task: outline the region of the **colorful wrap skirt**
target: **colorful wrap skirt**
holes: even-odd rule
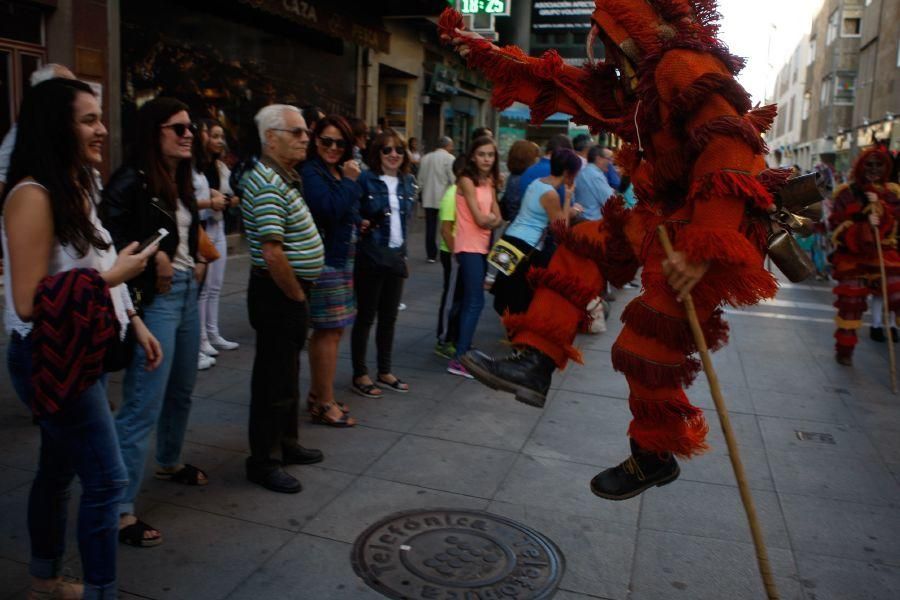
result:
[[[337,268],[326,265],[316,283],[311,289],[309,297],[310,321],[313,329],[336,329],[346,327],[354,323],[356,315],[356,306],[353,283],[354,260],[350,257],[343,267]]]

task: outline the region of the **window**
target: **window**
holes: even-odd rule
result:
[[[817,48],[817,40],[814,38],[812,38],[809,43],[809,53],[808,57],[807,66],[812,65],[815,60]]]
[[[829,16],[826,34],[826,46],[830,46],[837,37],[838,36],[839,14],[839,10],[836,10]]]
[[[848,7],[844,9],[841,22],[841,37],[861,37],[862,29],[861,31],[862,22],[861,24],[862,9],[855,7]]]
[[[833,86],[832,78],[828,77],[822,80],[820,94],[820,106],[822,107],[829,106],[831,103]]]
[[[792,132],[794,125],[795,102],[795,98],[796,97],[792,96],[788,105],[787,128],[788,133]]]
[[[811,101],[811,93],[807,91],[804,95],[803,100],[801,111],[801,120],[806,121],[809,117]]]
[[[855,100],[856,74],[838,74],[835,80],[834,93],[834,100],[836,105],[853,105]]]

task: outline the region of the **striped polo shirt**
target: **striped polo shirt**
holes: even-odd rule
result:
[[[324,265],[324,247],[310,211],[297,187],[287,181],[299,182],[296,173],[287,173],[271,160],[264,158],[245,173],[241,181],[241,209],[251,257],[251,264],[256,267],[267,268],[262,252],[262,243],[272,241],[281,242],[287,258],[295,274],[303,280],[314,281],[319,277]]]

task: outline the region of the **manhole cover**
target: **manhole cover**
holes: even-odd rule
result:
[[[434,509],[425,511],[406,511],[389,516],[368,528],[355,542],[352,557],[354,570],[370,586],[387,597],[404,600],[513,600],[539,600],[553,597],[564,571],[564,557],[556,545],[541,533],[506,518],[480,511],[445,509]]]

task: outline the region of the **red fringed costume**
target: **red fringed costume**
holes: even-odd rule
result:
[[[887,278],[890,310],[900,315],[900,254],[897,247],[900,216],[900,186],[889,181],[892,163],[890,155],[883,149],[870,149],[861,154],[854,167],[850,184],[843,185],[835,191],[834,206],[829,222],[835,249],[830,259],[833,265],[833,276],[838,283],[834,290],[838,312],[836,319],[836,351],[839,362],[849,363],[857,341],[857,331],[862,325],[862,316],[867,308],[867,296],[871,294],[881,296],[881,276],[875,240],[875,230],[869,222],[869,215],[873,211],[879,215],[878,233],[881,238]],[[877,203],[869,202],[868,193],[877,195]],[[866,164],[873,163],[873,170],[867,172]]]
[[[592,32],[606,45],[606,60],[577,68],[565,64],[555,50],[533,59],[515,47],[498,48],[483,39],[466,39],[468,65],[481,71],[494,82],[493,103],[502,110],[516,100],[530,105],[535,123],[560,110],[596,132],[611,130],[627,142],[617,159],[631,176],[639,202],[633,211],[626,210],[621,198],[608,201],[601,222],[586,222],[568,229],[558,224],[553,232],[560,244],[549,267],[531,276],[537,292],[527,313],[510,315],[504,320],[514,345],[534,347],[552,358],[559,368],[581,356],[571,344],[585,314],[586,299],[597,297],[607,281],[618,287],[630,281],[642,265],[643,292],[623,312],[624,329],[612,349],[612,365],[628,379],[633,420],[627,433],[645,450],[688,457],[704,451],[708,427],[701,410],[690,403],[683,390],[695,379],[701,367],[683,307],[679,304],[662,271],[663,252],[655,229],[664,223],[677,247],[690,263],[710,262],[710,269],[692,293],[711,349],[724,345],[728,330],[719,307],[751,305],[776,294],[776,281],[764,267],[766,211],[773,205],[773,193],[786,179],[785,173],[765,171],[763,133],[774,122],[775,106],[752,108],[749,96],[734,78],[744,64],[717,41],[716,0],[596,0]],[[452,39],[463,26],[460,14],[448,9],[440,20],[441,33]]]

